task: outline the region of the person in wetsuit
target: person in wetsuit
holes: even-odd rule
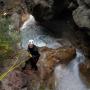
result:
[[[29,40],[28,49],[27,50],[31,55],[33,57],[29,57],[31,58],[27,61],[26,61],[24,69],[28,66],[26,65],[30,65],[31,67],[31,69],[36,70],[38,70],[37,65],[36,65],[39,59],[40,55],[38,49],[36,45],[34,45],[34,41],[33,40]]]

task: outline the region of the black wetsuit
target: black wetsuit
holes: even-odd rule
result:
[[[30,48],[28,45],[28,52],[32,55],[32,59],[31,57],[28,61],[27,60],[24,68],[25,69],[27,65],[30,65],[32,69],[37,70],[38,69],[36,63],[37,65],[37,63],[39,59],[40,55],[38,51],[38,49],[34,44],[33,48]]]

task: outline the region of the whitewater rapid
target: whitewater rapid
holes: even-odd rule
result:
[[[79,73],[79,63],[83,62],[85,59],[84,55],[78,50],[77,49],[77,54],[75,58],[75,59],[72,60],[68,66],[60,65],[55,68],[55,77],[56,79],[55,84],[56,90],[89,90],[87,88],[81,79]]]
[[[28,19],[23,25],[20,30],[21,30],[21,45],[23,48],[27,48],[28,42],[31,38],[32,39],[34,40],[34,44],[39,47],[46,46],[50,48],[57,48],[62,46],[57,42],[56,42],[55,38],[54,38],[51,36],[50,35],[51,33],[43,27],[42,28],[39,24],[38,26],[33,16],[31,14],[30,17]]]

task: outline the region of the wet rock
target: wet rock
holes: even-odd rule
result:
[[[51,19],[53,15],[52,7],[53,3],[53,0],[46,0],[48,1],[44,0],[40,1],[42,0],[25,0],[25,2],[29,12],[31,13],[35,16],[36,20],[40,20],[38,21],[44,20]]]
[[[23,72],[20,71],[22,70],[16,69],[12,71],[12,72],[7,75],[7,77],[2,80],[2,85],[0,89],[1,90],[2,87],[2,90],[4,89],[5,90],[36,90],[37,87],[38,89],[41,79],[40,81],[38,70],[37,72],[32,70],[30,70],[28,69]]]
[[[27,61],[30,57],[29,57],[29,53],[27,51],[23,49],[21,50],[16,51],[17,53],[16,53],[11,57],[10,58],[6,59],[6,61],[7,63],[3,66],[0,65],[2,70],[0,71],[2,73],[6,71],[12,66],[12,65],[17,64],[17,65],[20,64],[22,62],[22,64],[20,66],[16,67],[21,70],[23,66],[26,64],[24,62]],[[2,72],[1,71],[2,71]]]
[[[49,89],[50,88],[54,88],[54,79],[53,72],[56,65],[60,63],[67,64],[75,57],[76,53],[76,52],[75,48],[72,47],[68,48],[70,47],[66,48],[63,48],[53,49],[45,47],[41,47],[43,48],[39,48],[41,55],[41,56],[37,64],[39,72],[34,72],[30,70],[26,69],[28,70],[25,70],[25,73],[30,76],[31,80],[32,79],[31,81],[32,83],[29,82],[28,84],[28,88],[32,90],[35,88],[33,87],[40,88],[46,88],[48,86]],[[23,55],[19,57],[24,57],[25,55],[25,60],[27,56],[26,55],[26,54]],[[49,87],[48,84],[50,85]]]
[[[77,0],[78,3],[81,7],[81,5],[85,5],[89,6],[90,4],[90,0]]]
[[[66,8],[68,5],[68,1],[64,0],[41,0],[43,1],[39,0],[25,0],[26,5],[29,12],[33,14],[33,15],[37,21],[46,21],[52,19],[54,17],[55,17],[59,16],[60,17],[59,15],[61,14],[65,7]]]
[[[86,81],[88,81],[90,85],[90,60],[86,60],[86,62],[85,63],[81,63],[80,66],[80,70],[81,74],[85,77]]]
[[[90,47],[83,47],[84,51],[86,57],[90,58]]]
[[[48,78],[50,74],[51,74],[54,69],[55,66],[60,63],[63,64],[61,63],[65,64],[69,63],[75,56],[76,55],[76,51],[75,48],[63,48],[53,49],[47,48],[43,48],[39,51],[42,52],[41,57],[38,63],[38,66],[40,70],[41,74],[41,78],[43,79],[44,77],[44,79]]]
[[[2,81],[2,85],[3,89],[8,90],[21,90],[23,86],[27,84],[27,80],[30,78],[26,78],[28,77],[23,73],[17,70],[14,71],[8,75],[8,77]]]
[[[12,59],[16,62],[11,61],[14,63],[17,62],[18,65],[19,63],[24,62],[18,67],[17,68],[21,70],[22,68],[23,66],[24,68],[25,62],[26,61],[30,58],[29,56],[29,52],[28,54],[27,50],[21,49],[22,50],[18,50],[16,55],[14,59]]]
[[[87,5],[90,6],[90,0],[84,0]]]
[[[73,18],[76,24],[80,27],[85,27],[90,28],[90,17],[89,19],[90,15],[90,9],[85,6],[80,6],[75,10],[73,12]]]
[[[25,8],[23,12],[21,9],[20,14],[18,10],[12,13],[11,18],[11,25],[9,25],[9,29],[12,30],[18,30],[16,31],[20,30],[20,28],[25,21],[29,18],[29,15],[26,9]]]
[[[89,36],[90,30],[89,32],[90,29],[90,24],[89,26],[90,22],[90,1],[88,0],[77,0],[78,5],[79,5],[76,10],[73,11],[73,18],[77,26],[84,29],[85,31],[85,33],[86,31]],[[86,29],[85,30],[85,28],[86,28]]]
[[[10,26],[14,27],[12,29],[18,30],[20,27],[20,18],[19,14],[15,12],[15,13],[12,14],[11,19],[11,23],[12,25]]]
[[[27,80],[29,80],[28,76],[25,74],[21,72],[23,65],[24,67],[24,62],[19,66],[15,68],[15,69],[10,72],[8,72],[10,73],[6,75],[2,80],[2,84],[0,90],[21,90],[22,87],[27,84]],[[29,56],[27,51],[25,50],[18,50],[16,54],[14,54],[12,58],[8,59],[7,62],[6,66],[2,68],[2,71],[3,69],[2,74],[5,72],[6,72],[10,69],[12,65],[16,64],[17,65],[23,61],[25,61],[29,59]],[[7,69],[3,70],[5,68]]]
[[[15,0],[17,1],[11,0],[0,0],[0,4],[1,2],[0,7],[3,7],[1,8],[0,9],[0,11],[3,12],[12,13],[14,11],[12,10],[16,10],[14,9],[20,7],[21,3],[21,0]]]
[[[78,5],[80,6],[85,4],[84,1],[86,0],[77,0]]]
[[[27,13],[23,13],[21,16],[21,24],[23,24],[27,19],[28,21],[29,16],[30,15],[26,12]]]

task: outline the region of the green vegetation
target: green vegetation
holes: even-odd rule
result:
[[[0,17],[0,64],[4,64],[4,61],[12,56],[10,55],[14,53],[14,48],[15,44],[14,46],[15,41],[10,37],[9,32],[10,19],[5,17]]]

